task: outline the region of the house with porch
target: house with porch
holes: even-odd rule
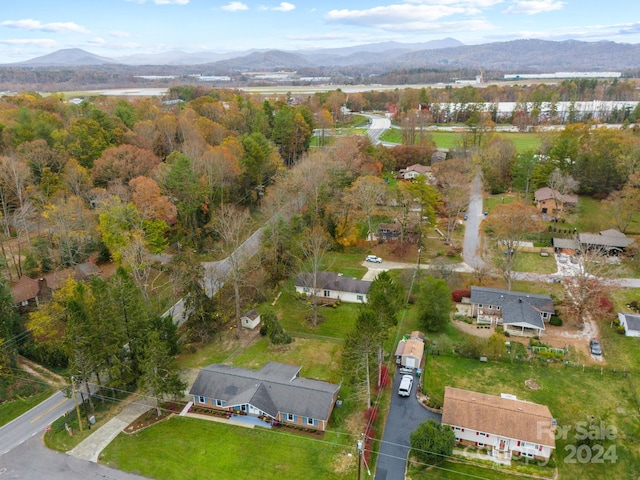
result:
[[[525,336],[541,336],[545,328],[545,323],[549,322],[555,311],[552,299],[548,296],[484,287],[472,286],[470,299],[471,305],[471,316],[476,318],[479,325],[503,326],[504,331],[514,335]]]
[[[442,423],[450,426],[454,432],[457,444],[487,450],[488,459],[498,462],[510,461],[512,457],[526,457],[539,460],[548,460],[555,448],[555,423],[547,406],[519,400],[515,396],[507,394],[496,396],[446,386],[443,405]]]
[[[318,272],[314,281],[313,273],[303,272],[298,275],[295,285],[296,292],[309,296],[315,295],[317,297],[328,303],[333,303],[338,300],[351,303],[366,303],[367,299],[367,295],[372,282],[343,276],[342,274],[333,272]]]
[[[619,312],[618,317],[620,325],[624,327],[625,335],[631,337],[640,337],[640,314],[634,313],[627,313]]]
[[[574,255],[581,252],[594,251],[607,255],[617,255],[622,253],[634,242],[634,238],[628,237],[622,232],[616,229],[609,229],[595,233],[579,233],[573,238],[568,239],[560,238],[553,238],[552,243],[556,253],[564,253],[570,255]]]
[[[20,313],[26,313],[37,307],[42,301],[48,301],[51,297],[51,288],[49,287],[45,278],[33,279],[23,274],[18,281],[11,286],[11,291],[15,305]]]
[[[341,385],[300,377],[301,367],[268,361],[259,371],[220,364],[213,364],[201,369],[189,393],[193,398],[193,406],[265,418],[269,421],[325,431]]]
[[[401,178],[405,180],[414,180],[421,175],[425,177],[425,181],[431,181],[433,178],[432,170],[430,166],[427,166],[419,164],[415,164],[399,170],[398,175]]]

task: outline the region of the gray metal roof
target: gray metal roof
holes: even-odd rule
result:
[[[552,243],[554,248],[578,250],[579,246],[575,239],[552,238]]]
[[[259,371],[218,364],[212,364],[201,370],[189,393],[191,394],[225,401],[225,406],[230,407],[243,404],[250,404],[274,417],[280,412],[317,419],[327,420],[333,406],[334,396],[340,386],[332,383],[298,377],[300,367],[273,362],[269,362]]]
[[[361,294],[367,294],[372,282],[363,280],[359,280],[351,277],[346,277],[334,272],[318,272],[316,282],[316,288],[337,291]],[[313,288],[313,277],[312,273],[304,272],[299,274],[296,280],[296,286]]]
[[[633,243],[634,239],[625,236],[615,235],[608,235],[588,233],[582,233],[578,235],[578,239],[581,244],[593,246],[599,246],[611,248],[624,248]]]
[[[624,315],[627,327],[627,330],[636,331],[640,331],[640,315],[636,314],[628,313],[622,313],[622,315]]]
[[[502,307],[503,324],[518,326],[532,327],[544,329],[544,322],[541,316],[541,312],[546,312],[552,315],[555,311],[552,299],[545,295],[531,294],[506,290],[483,287],[471,286],[471,303],[476,304],[499,306]]]

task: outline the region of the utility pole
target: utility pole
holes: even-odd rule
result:
[[[79,426],[80,432],[84,431],[83,430],[79,406],[76,393],[75,380],[74,376],[71,376],[72,390],[72,394],[74,398],[77,415]]]

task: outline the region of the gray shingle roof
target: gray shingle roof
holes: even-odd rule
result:
[[[226,401],[225,406],[230,407],[248,403],[274,417],[280,412],[322,420],[327,420],[333,406],[334,396],[340,386],[326,382],[297,377],[301,367],[269,362],[259,371],[218,364],[212,364],[201,370],[190,391],[190,395],[196,395]]]
[[[503,324],[539,328],[544,329],[544,322],[540,314],[542,312],[547,312],[551,314],[555,312],[552,299],[548,296],[544,295],[531,294],[491,288],[471,286],[471,303],[476,304],[499,306],[502,307]]]
[[[367,294],[372,282],[363,280],[359,280],[351,277],[346,277],[334,272],[318,272],[316,288],[323,289],[360,294]],[[312,273],[304,272],[299,274],[296,280],[296,286],[313,288],[313,277]]]

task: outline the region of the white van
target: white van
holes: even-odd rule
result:
[[[401,396],[408,397],[411,393],[413,382],[413,375],[403,375],[398,390],[398,394]]]

